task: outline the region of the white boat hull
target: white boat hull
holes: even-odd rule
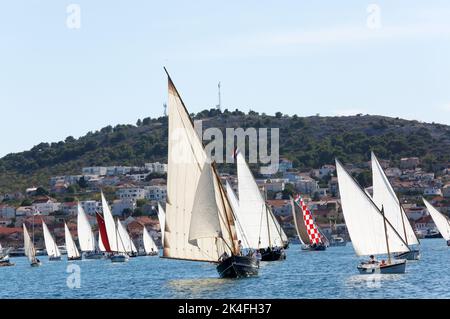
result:
[[[406,265],[406,260],[404,259],[402,260],[395,260],[393,261],[389,264],[381,265],[381,263],[376,263],[372,264],[368,263],[362,263],[356,268],[359,270],[360,274],[401,274],[405,273]]]

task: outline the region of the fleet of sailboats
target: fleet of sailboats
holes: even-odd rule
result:
[[[235,155],[237,171],[237,195],[228,181],[223,185],[214,162],[209,159],[186,108],[168,73],[168,115],[169,129],[167,191],[166,212],[158,202],[158,215],[161,231],[162,258],[166,258],[207,262],[215,264],[220,277],[227,278],[258,276],[260,261],[282,260],[286,258],[285,250],[288,246],[288,238],[266,201],[242,153],[236,150]],[[336,167],[342,209],[353,247],[357,256],[370,256],[370,260],[359,263],[357,269],[362,274],[396,274],[405,272],[408,260],[416,260],[420,258],[419,241],[407,217],[404,209],[375,154],[371,151],[371,162],[373,186],[372,194],[361,187],[337,158]],[[68,260],[95,259],[110,258],[112,262],[127,262],[129,258],[138,256],[138,251],[129,232],[123,222],[114,217],[102,191],[101,194],[102,214],[96,212],[98,235],[97,240],[87,216],[79,202],[77,206],[77,227],[78,247],[66,223],[64,221],[65,243]],[[303,250],[325,250],[329,243],[316,223],[306,203],[298,195],[290,199],[294,225]],[[450,218],[441,213],[427,201],[423,200],[439,231],[450,247]],[[61,260],[61,252],[43,219],[42,226],[45,246],[49,260]],[[34,245],[34,224],[33,220],[33,239],[28,232],[27,227],[23,224],[25,254],[33,267],[40,265]],[[142,235],[143,255],[159,256],[159,248],[144,225]],[[0,266],[10,266],[8,251],[0,246]],[[381,255],[381,261],[375,259],[375,255]]]

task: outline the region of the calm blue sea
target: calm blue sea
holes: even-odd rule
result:
[[[358,275],[356,267],[358,260],[350,244],[345,247],[332,247],[324,252],[301,252],[299,245],[292,245],[287,251],[287,260],[282,262],[262,263],[259,277],[235,280],[219,279],[214,264],[171,260],[154,257],[143,257],[131,258],[128,263],[114,264],[107,260],[86,260],[68,263],[64,260],[59,262],[48,262],[47,257],[41,256],[42,266],[37,268],[31,268],[26,258],[20,257],[10,259],[17,265],[12,267],[0,267],[0,298],[450,298],[450,273],[447,268],[450,263],[450,251],[443,239],[427,239],[422,241],[421,249],[422,257],[419,262],[409,262],[405,275]]]

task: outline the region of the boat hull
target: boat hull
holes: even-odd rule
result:
[[[419,260],[420,258],[420,251],[418,250],[410,250],[412,251],[396,254],[395,257],[397,259],[404,259],[412,261],[413,260]]]
[[[241,278],[254,276],[258,276],[259,266],[259,262],[254,257],[244,256],[231,256],[224,260],[217,266],[217,270],[221,278]]]
[[[359,270],[360,274],[404,274],[406,269],[406,260],[402,259],[404,260],[396,260],[389,264],[384,265],[384,266],[379,263],[373,264],[362,264],[358,265],[357,269]]]
[[[120,255],[115,255],[111,256],[111,262],[116,263],[123,262],[127,262],[129,259],[128,255],[122,254]]]
[[[324,251],[326,250],[326,246],[324,245],[318,245],[314,246],[308,245],[302,245],[302,248],[300,249],[307,251]]]
[[[69,261],[73,261],[80,260],[83,258],[80,256],[78,257],[68,257],[67,260]]]
[[[61,261],[61,256],[49,256],[49,261]]]
[[[277,250],[272,250],[268,252],[262,252],[261,255],[261,261],[272,261],[285,260],[286,258],[286,254],[283,252],[285,251]]]
[[[37,267],[41,266],[41,262],[39,261],[34,261],[30,263],[31,267]]]
[[[105,257],[102,252],[86,252],[83,254],[83,258],[86,259],[101,259],[105,258]]]

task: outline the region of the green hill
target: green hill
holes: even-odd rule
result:
[[[380,158],[398,161],[401,157],[416,156],[420,157],[428,170],[442,166],[446,166],[450,159],[450,126],[424,123],[380,116],[362,115],[342,117],[326,117],[314,116],[310,117],[284,116],[280,113],[273,116],[251,112],[247,114],[237,111],[230,112],[226,110],[222,113],[213,109],[199,112],[194,118],[205,120],[202,128],[215,127],[222,128],[229,127],[280,128],[280,155],[294,161],[294,166],[298,168],[316,168],[323,164],[333,163],[335,155],[345,162],[349,161],[355,163],[369,160],[370,150],[374,150]],[[0,194],[17,190],[21,191],[32,185],[48,185],[48,178],[57,175],[79,174],[82,166],[111,165],[141,165],[146,162],[155,161],[166,162],[167,152],[167,118],[162,117],[157,119],[146,118],[138,121],[136,125],[119,125],[115,127],[108,126],[98,131],[89,133],[78,139],[71,137],[57,143],[42,143],[27,151],[8,155],[0,159]]]

